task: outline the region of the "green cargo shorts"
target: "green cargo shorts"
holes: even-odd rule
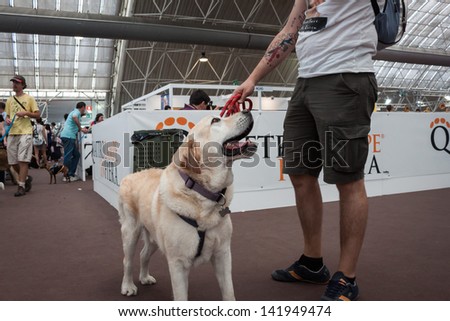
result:
[[[331,184],[344,184],[364,178],[364,167],[368,153],[368,134],[370,130],[371,117],[377,98],[378,91],[376,79],[373,73],[342,73],[310,78],[299,78],[289,105],[284,122],[283,159],[283,173],[288,174],[307,174],[318,177],[323,167],[324,173],[324,181]]]

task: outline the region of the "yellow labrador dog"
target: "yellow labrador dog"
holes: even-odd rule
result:
[[[188,277],[191,267],[208,261],[212,262],[221,291],[223,300],[235,300],[231,271],[231,255],[230,248],[232,225],[228,207],[232,199],[233,192],[232,185],[233,181],[232,164],[235,159],[252,157],[256,150],[256,145],[248,140],[241,142],[251,131],[253,124],[251,112],[244,111],[224,119],[211,116],[203,118],[191,131],[183,144],[174,155],[172,163],[165,169],[151,169],[128,175],[121,183],[119,195],[119,209],[124,255],[124,274],[121,287],[121,294],[129,296],[137,294],[137,288],[133,281],[132,264],[136,246],[141,234],[145,245],[140,254],[140,272],[139,279],[142,285],[156,283],[155,278],[149,274],[149,259],[158,247],[163,252],[168,262],[174,300],[188,300]]]

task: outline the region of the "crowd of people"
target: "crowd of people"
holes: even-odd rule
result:
[[[387,107],[383,107],[379,110],[382,112],[412,112],[410,111],[419,112],[429,113],[434,112],[450,112],[450,107],[446,107],[446,105],[445,104],[441,104],[437,109],[433,111],[429,106],[423,107],[418,107],[413,110],[410,106],[406,105],[401,105],[394,107],[393,105],[389,104],[385,106]]]
[[[75,109],[71,113],[64,115],[64,123],[58,127],[55,122],[49,123],[44,123],[35,99],[23,91],[27,86],[24,76],[16,75],[11,80],[13,90],[15,94],[7,99],[6,103],[0,101],[0,188],[3,190],[7,172],[13,183],[19,186],[14,196],[18,197],[23,196],[31,190],[33,178],[28,173],[29,168],[48,168],[61,163],[65,168],[63,181],[74,181],[79,180],[75,173],[80,157],[77,145],[78,132],[88,133],[91,127],[104,120],[104,115],[100,113],[96,115],[95,120],[87,127],[81,127],[81,117],[86,114],[86,103],[78,102]]]

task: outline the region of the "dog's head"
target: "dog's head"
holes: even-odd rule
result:
[[[174,161],[177,166],[199,174],[202,168],[213,168],[231,164],[235,160],[243,158],[250,158],[257,150],[256,144],[248,139],[244,140],[253,128],[253,118],[251,112],[244,111],[225,118],[221,118],[213,116],[208,116],[199,121],[191,131],[183,144],[178,150],[174,157]]]

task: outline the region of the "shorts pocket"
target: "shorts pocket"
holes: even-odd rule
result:
[[[344,90],[355,95],[359,95],[360,89],[360,79],[359,75],[355,74],[345,73],[341,73],[340,75],[339,73],[340,81],[341,85]]]
[[[369,74],[368,77],[371,87],[373,95],[374,101],[376,102],[378,98],[378,86],[376,78],[374,74]]]
[[[365,165],[368,154],[368,135],[370,131],[370,125],[362,125],[348,126],[329,126],[329,133],[331,136],[327,141],[327,161],[328,165],[338,172],[351,173],[357,172],[363,170]]]

